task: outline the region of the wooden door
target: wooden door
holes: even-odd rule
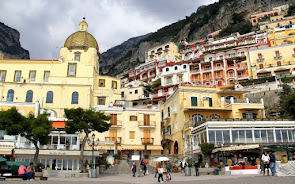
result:
[[[111,118],[110,123],[113,125],[117,125],[117,114],[111,114]]]
[[[117,130],[115,129],[110,129],[110,141],[117,141]]]
[[[149,126],[150,124],[150,115],[148,114],[144,114],[144,124],[145,126]]]
[[[144,143],[151,143],[150,138],[150,130],[144,130]]]

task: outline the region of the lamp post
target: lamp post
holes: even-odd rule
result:
[[[92,147],[92,169],[96,168],[95,167],[94,156],[94,148],[96,145],[97,147],[99,143],[99,139],[98,138],[95,142],[94,138],[95,140],[95,135],[94,132],[91,136],[91,141],[88,137],[87,141],[88,145]]]

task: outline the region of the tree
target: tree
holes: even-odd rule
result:
[[[110,116],[106,115],[102,112],[96,112],[92,110],[85,110],[81,108],[78,108],[74,109],[65,109],[64,111],[67,119],[69,120],[64,123],[66,124],[65,131],[68,133],[74,133],[78,132],[83,133],[86,135],[83,139],[81,146],[80,159],[80,163],[82,172],[86,172],[86,170],[85,166],[83,162],[84,156],[84,149],[89,133],[93,131],[102,132],[108,131],[111,124],[107,123],[111,118]]]
[[[50,139],[49,138],[49,133],[51,132],[52,128],[52,122],[48,120],[47,115],[48,114],[43,114],[39,115],[35,118],[33,114],[31,114],[27,117],[25,117],[19,113],[15,107],[12,107],[12,108],[5,111],[0,111],[0,128],[1,130],[5,130],[8,135],[20,135],[24,137],[33,143],[35,147],[34,161],[36,164],[38,159],[39,153],[39,148],[38,143],[40,143],[40,145],[44,145],[48,143]]]
[[[279,102],[280,104],[279,109],[280,113],[280,117],[283,118],[295,119],[295,90],[290,86],[286,84],[284,84],[282,85],[283,89],[278,95],[279,95]]]
[[[200,145],[202,154],[204,155],[206,161],[209,162],[209,158],[212,152],[215,147],[214,144],[208,143],[203,143],[201,144]]]
[[[235,25],[236,24],[244,21],[244,19],[242,15],[237,13],[234,13],[232,19]]]

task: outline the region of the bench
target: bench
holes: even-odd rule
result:
[[[4,176],[5,180],[8,181],[21,181],[26,179],[26,177],[17,175],[12,175],[8,176]]]
[[[40,176],[35,176],[35,181],[44,180],[48,180],[48,177]]]

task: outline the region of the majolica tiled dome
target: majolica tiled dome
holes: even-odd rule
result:
[[[71,50],[74,49],[81,49],[86,50],[89,48],[96,48],[98,53],[99,53],[99,49],[98,44],[96,40],[87,30],[88,26],[87,22],[83,20],[79,25],[79,31],[76,32],[70,35],[66,40],[64,46]]]

